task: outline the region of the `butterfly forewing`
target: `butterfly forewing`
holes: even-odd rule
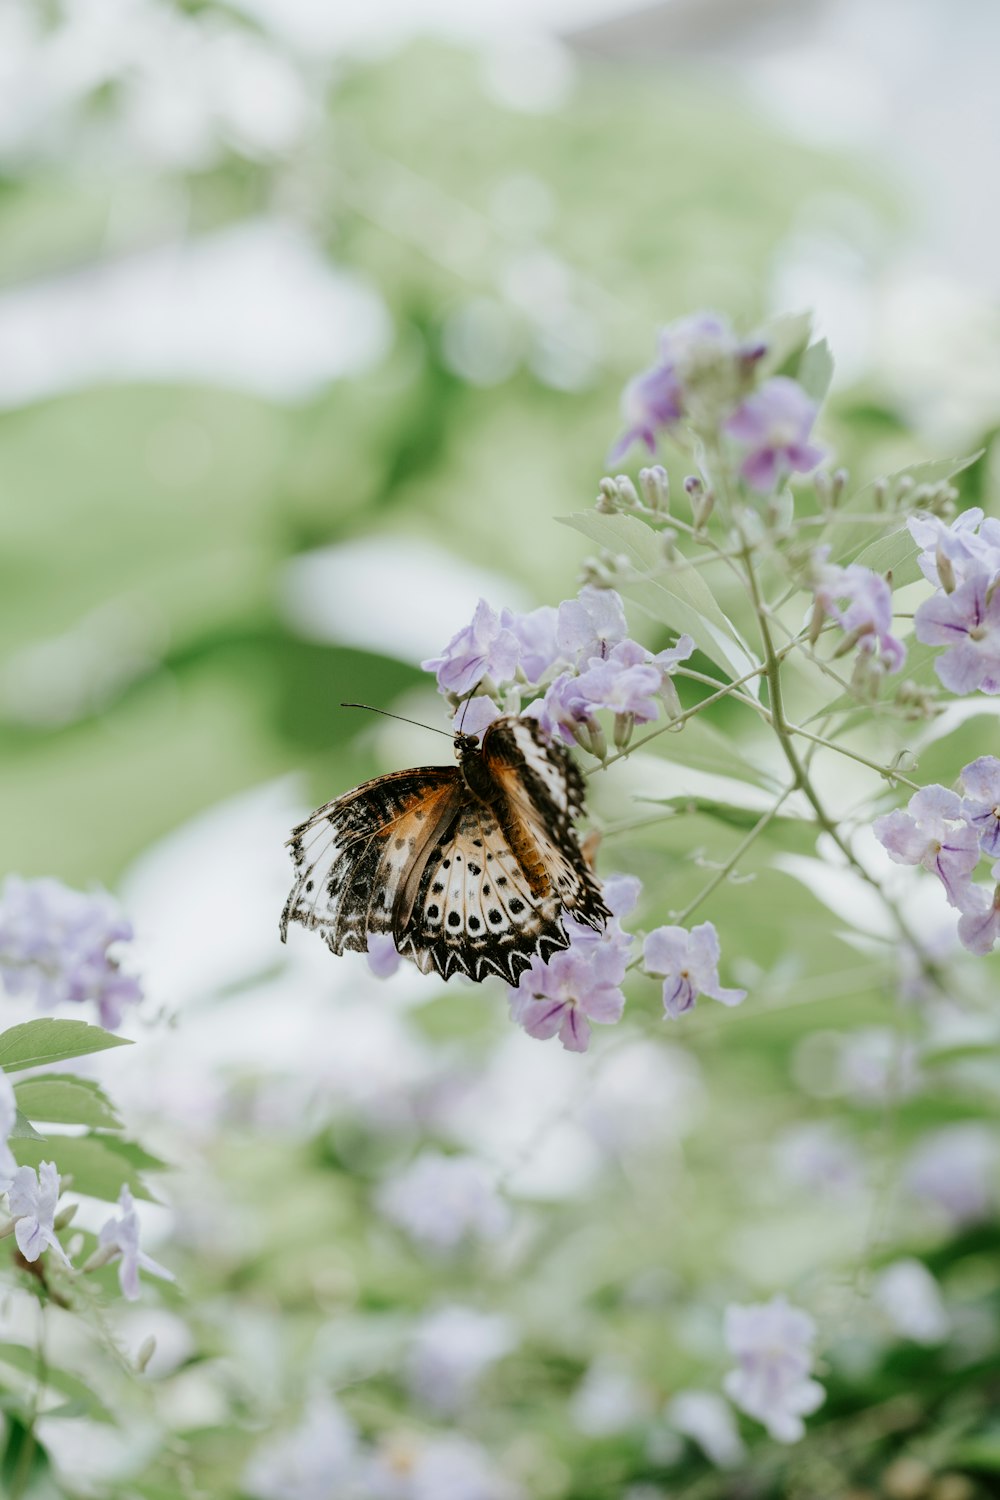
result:
[[[367,951],[367,934],[393,931],[393,910],[402,895],[410,868],[436,839],[441,824],[452,820],[458,811],[460,778],[456,767],[427,767],[380,776],[321,808],[295,829],[289,842],[297,878],[282,915],[281,934],[284,941],[290,920],[321,930],[326,942],[336,954],[348,949]]]
[[[369,933],[391,932],[399,952],[412,959],[423,972],[460,973],[478,981],[493,973],[513,983],[534,958],[568,946],[564,912],[598,929],[609,915],[596,880],[580,848],[573,821],[583,810],[585,782],[564,748],[547,745],[533,719],[500,718],[485,732],[482,748],[463,757],[463,769],[431,767],[379,777],[321,809],[297,829],[290,841],[298,878],[282,917],[282,938],[290,920],[320,929],[332,951],[366,950]]]

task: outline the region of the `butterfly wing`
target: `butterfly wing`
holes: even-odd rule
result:
[[[295,828],[289,841],[297,878],[282,914],[280,932],[284,942],[291,920],[319,930],[332,951],[339,954],[346,949],[365,952],[369,933],[398,931],[400,905],[405,905],[414,870],[421,870],[442,833],[454,822],[459,806],[460,775],[455,767],[424,767],[378,777],[315,811],[305,822]]]
[[[561,918],[565,911],[599,929],[609,915],[577,839],[572,819],[583,810],[584,779],[562,747],[547,747],[533,721],[508,718],[496,721],[487,732],[474,779],[489,801],[463,788],[455,818],[442,828],[420,874],[405,925],[397,934],[397,947],[427,973],[434,969],[445,979],[459,972],[478,982],[493,972],[513,984],[536,955],[545,958],[570,942]]]

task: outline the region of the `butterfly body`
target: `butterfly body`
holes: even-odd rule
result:
[[[513,983],[536,955],[545,957],[570,942],[561,918],[566,914],[599,929],[609,915],[577,837],[573,821],[583,812],[584,780],[563,747],[546,744],[534,720],[501,717],[486,729],[481,746],[473,736],[456,735],[457,766],[418,768],[378,777],[317,810],[289,839],[297,879],[280,920],[283,941],[291,920],[319,930],[332,952],[366,951],[370,933],[391,933],[398,951],[424,972],[436,971],[444,980],[458,972],[478,982],[494,973]]]

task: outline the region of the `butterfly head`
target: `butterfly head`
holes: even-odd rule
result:
[[[461,733],[457,733],[454,738],[454,747],[456,755],[461,763],[466,757],[480,752],[480,744],[477,736]]]

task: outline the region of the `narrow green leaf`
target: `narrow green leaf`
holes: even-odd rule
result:
[[[797,379],[812,400],[820,405],[825,399],[831,383],[834,370],[834,360],[826,339],[821,339],[807,347],[800,360]]]
[[[702,574],[679,554],[669,569],[657,534],[635,517],[588,511],[558,519],[614,554],[624,554],[642,577],[620,585],[622,590],[651,616],[680,633],[688,633],[702,652],[734,678],[742,677],[759,665],[723,611]]]
[[[130,1044],[128,1039],[113,1035],[99,1027],[83,1021],[40,1018],[11,1027],[0,1035],[0,1068],[9,1072],[62,1061],[116,1047]]]
[[[19,1108],[28,1118],[53,1123],[82,1125],[97,1128],[120,1129],[121,1121],[106,1094],[95,1082],[70,1075],[45,1075],[24,1080],[15,1086],[15,1095]]]
[[[42,1160],[53,1160],[61,1175],[73,1175],[72,1191],[110,1202],[116,1202],[123,1184],[127,1184],[135,1196],[154,1201],[137,1167],[115,1148],[118,1138],[89,1135],[59,1136],[43,1141],[15,1140],[11,1148],[19,1164],[37,1168]]]

